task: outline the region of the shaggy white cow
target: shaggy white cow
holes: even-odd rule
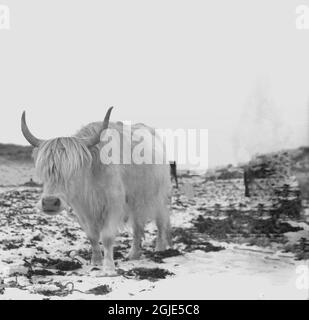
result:
[[[141,124],[129,127],[120,122],[115,123],[109,122],[112,107],[107,113],[103,122],[92,123],[84,127],[75,135],[71,137],[62,137],[45,141],[36,138],[29,130],[25,118],[25,111],[22,116],[21,126],[23,134],[29,143],[35,147],[34,152],[35,165],[38,177],[42,180],[44,187],[43,194],[38,204],[42,211],[48,214],[56,214],[71,206],[78,218],[79,223],[89,238],[92,248],[92,265],[103,265],[104,274],[110,275],[115,274],[115,268],[113,256],[113,246],[115,237],[122,224],[127,220],[133,228],[133,243],[128,257],[135,260],[141,256],[141,243],[143,236],[145,223],[150,219],[155,219],[158,230],[156,246],[156,250],[160,251],[165,250],[170,243],[169,229],[170,229],[169,210],[171,185],[170,185],[169,164],[107,164],[103,160],[109,157],[105,148],[110,141],[104,141],[104,137],[112,130],[111,137],[117,133],[121,140],[113,139],[114,146],[118,144],[119,156],[130,156],[137,145],[136,136],[147,130],[151,137],[151,141],[142,141],[147,143],[146,149],[159,153],[163,150],[163,143],[153,129]],[[134,141],[128,151],[124,151],[123,145],[130,141],[134,133]],[[100,246],[100,239],[103,245],[104,255],[104,262]]]

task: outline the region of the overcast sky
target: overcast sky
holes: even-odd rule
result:
[[[9,5],[11,30],[0,30],[0,142],[27,144],[20,132],[20,118],[22,110],[26,109],[29,127],[40,139],[71,134],[88,122],[102,120],[108,106],[115,106],[111,120],[127,120],[144,123],[161,128],[203,128],[209,130],[209,165],[215,165],[246,160],[253,153],[308,144],[309,60],[309,30],[298,30],[295,26],[296,15],[295,10],[298,4],[309,4],[309,0],[209,1],[183,0],[78,1],[0,0],[0,4]]]

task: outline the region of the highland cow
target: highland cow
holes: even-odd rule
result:
[[[107,111],[104,122],[97,122],[88,124],[72,137],[63,137],[47,140],[40,140],[33,135],[27,126],[24,112],[22,116],[21,127],[23,135],[34,148],[33,154],[37,175],[43,183],[43,193],[38,205],[42,212],[53,215],[59,213],[71,207],[91,243],[92,251],[91,264],[103,266],[103,273],[107,275],[116,275],[113,254],[113,244],[119,228],[125,223],[131,224],[133,233],[133,242],[129,255],[129,259],[138,259],[141,254],[141,244],[144,233],[144,226],[148,220],[154,219],[158,230],[156,242],[156,251],[164,251],[170,244],[170,226],[169,209],[171,188],[169,166],[168,164],[106,163],[102,161],[109,156],[104,149],[109,142],[103,139],[109,129],[119,135],[120,139],[114,139],[113,143],[117,145],[121,158],[128,155],[130,159],[137,142],[130,144],[130,150],[124,151],[122,145],[132,140],[133,132],[148,131],[156,142],[156,146],[147,144],[147,148],[155,153],[162,149],[163,143],[152,128],[142,124],[128,126],[120,122],[113,123],[109,121],[112,108]],[[100,240],[103,246],[104,260],[100,246]],[[129,155],[123,153],[129,151]]]

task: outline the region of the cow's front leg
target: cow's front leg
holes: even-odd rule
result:
[[[117,275],[117,273],[115,269],[115,265],[114,260],[113,251],[114,237],[110,236],[106,237],[107,236],[103,236],[102,239],[103,248],[104,252],[103,269],[104,276],[105,275],[109,276],[113,276]]]
[[[102,252],[100,246],[99,239],[99,235],[96,237],[91,237],[90,240],[92,251],[91,264],[95,266],[99,266],[103,265],[103,257]]]
[[[86,217],[88,216],[84,214],[78,214],[79,213],[84,211],[85,213],[85,210],[80,209],[78,210],[79,209],[75,210],[77,212],[77,219],[80,225],[85,232],[90,242],[92,248],[91,263],[92,265],[99,266],[103,265],[103,257],[99,242],[100,240],[100,231],[97,224],[91,223],[88,222],[91,221],[90,217]]]

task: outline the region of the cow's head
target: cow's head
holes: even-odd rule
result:
[[[83,189],[78,187],[84,184],[87,175],[92,164],[92,154],[89,150],[99,143],[102,131],[108,128],[110,115],[112,110],[112,106],[107,112],[100,131],[87,138],[69,137],[63,137],[47,140],[42,140],[35,137],[30,131],[26,123],[25,111],[23,112],[21,122],[21,129],[24,136],[27,140],[34,148],[33,156],[34,156],[36,171],[44,186],[43,194],[38,204],[39,209],[48,214],[56,214],[66,209],[74,197],[84,197],[79,190]]]

